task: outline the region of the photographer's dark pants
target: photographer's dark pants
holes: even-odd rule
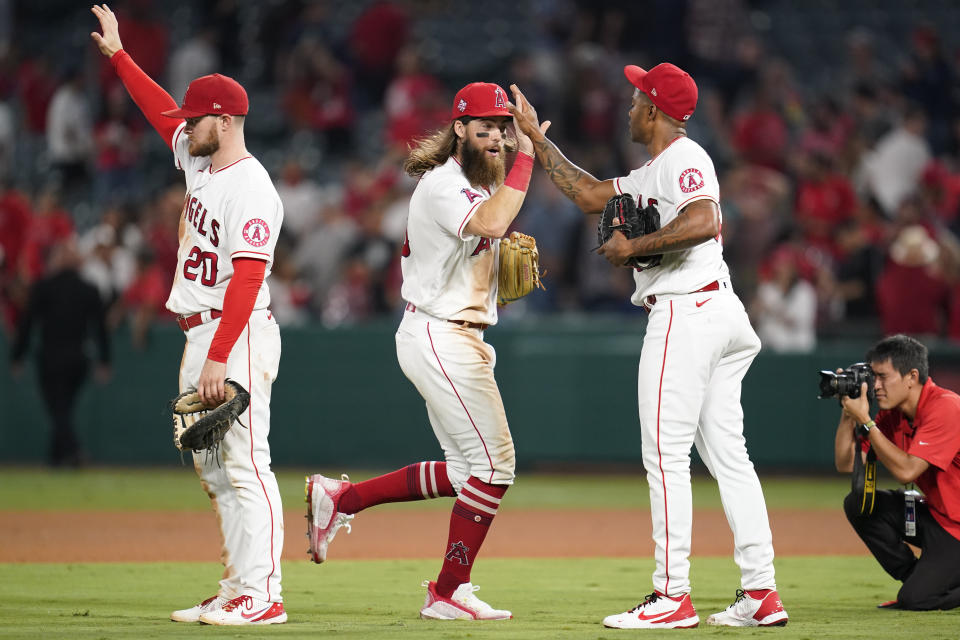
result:
[[[852,526],[885,571],[903,583],[897,597],[899,608],[913,610],[951,609],[960,606],[960,541],[949,533],[934,519],[925,503],[918,502],[916,506],[916,536],[906,536],[904,530],[904,491],[877,490],[874,510],[871,516],[859,515],[859,497],[850,492],[844,500],[844,510]],[[906,542],[922,549],[920,559],[916,557]]]

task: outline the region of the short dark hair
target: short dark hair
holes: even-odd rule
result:
[[[922,343],[912,337],[902,334],[897,334],[883,339],[871,348],[866,355],[866,362],[871,363],[881,363],[889,359],[893,367],[902,375],[906,375],[913,369],[918,370],[918,379],[921,384],[925,383],[929,375],[928,350]]]

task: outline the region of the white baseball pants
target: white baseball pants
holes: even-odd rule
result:
[[[650,312],[639,365],[638,401],[642,438],[642,451],[649,487],[656,566],[653,576],[654,589],[670,596],[689,592],[689,556],[691,543],[692,507],[690,472],[690,451],[693,443],[717,482],[726,516],[734,537],[734,557],[741,570],[742,589],[775,588],[772,537],[760,482],[747,453],[743,431],[743,414],[740,402],[742,380],[761,345],[739,298],[727,287],[719,290],[676,296],[660,296]]]
[[[515,452],[501,397],[494,375],[496,356],[493,347],[483,341],[483,333],[478,329],[468,328],[432,316],[419,310],[406,312],[396,334],[398,361],[405,375],[415,386],[425,401],[432,428],[444,452],[450,481],[457,493],[471,475],[488,484],[509,485],[514,482]]]
[[[220,584],[220,595],[227,598],[249,595],[260,600],[281,602],[281,556],[283,545],[283,513],[280,495],[271,464],[269,444],[271,386],[277,375],[281,350],[279,327],[267,309],[254,311],[232,350],[227,362],[227,377],[236,381],[250,392],[250,406],[227,433],[216,457],[203,452],[194,454],[194,465],[215,511],[222,536],[221,560],[225,568]],[[180,390],[195,387],[219,320],[215,320],[186,331],[187,340],[180,371]]]

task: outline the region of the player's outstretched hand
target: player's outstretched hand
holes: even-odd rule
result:
[[[510,88],[514,97],[514,101],[506,106],[514,118],[514,124],[517,131],[521,151],[529,153],[533,152],[531,140],[540,140],[551,125],[550,121],[539,122],[536,111],[515,84],[511,84]],[[530,145],[526,149],[525,145]]]
[[[91,7],[91,11],[99,20],[101,29],[103,33],[102,35],[96,32],[91,32],[91,37],[96,43],[102,54],[108,57],[112,57],[115,53],[123,48],[119,35],[118,21],[115,15],[107,5],[95,5]]]

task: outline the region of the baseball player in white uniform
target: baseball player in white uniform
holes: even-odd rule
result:
[[[104,34],[91,34],[103,54],[108,57],[135,102],[173,151],[177,167],[184,172],[187,190],[180,221],[178,267],[166,307],[176,314],[187,339],[179,375],[180,391],[195,387],[206,404],[215,404],[224,400],[224,378],[234,379],[250,392],[250,404],[222,441],[218,454],[194,453],[194,465],[215,511],[222,535],[221,561],[226,566],[216,594],[190,608],[172,612],[171,620],[222,625],[274,624],[287,621],[281,597],[281,553],[283,545],[283,515],[279,491],[271,466],[269,443],[271,385],[277,375],[281,348],[278,326],[268,308],[270,297],[266,282],[283,216],[281,202],[266,170],[244,147],[243,121],[249,107],[246,92],[235,80],[216,74],[199,78],[189,85],[181,108],[133,62],[122,48],[115,16],[106,5],[92,7]]]
[[[404,315],[395,338],[400,366],[425,400],[429,420],[445,455],[445,462],[420,462],[359,484],[315,475],[307,478],[308,526],[313,561],[322,563],[333,535],[359,511],[381,503],[455,496],[441,571],[435,581],[426,581],[427,593],[420,617],[441,620],[491,620],[512,618],[510,611],[495,609],[473,594],[478,588],[470,582],[471,570],[506,489],[514,482],[515,457],[513,443],[494,373],[496,353],[484,340],[485,329],[497,322],[498,243],[516,216],[525,197],[533,165],[533,147],[527,135],[518,134],[518,151],[509,174],[504,179],[504,154],[515,144],[504,135],[511,118],[504,89],[493,83],[473,83],[460,90],[454,99],[450,124],[419,143],[405,162],[406,173],[420,179],[411,199],[402,259]]]
[[[631,64],[623,70],[635,89],[629,116],[632,140],[645,145],[652,159],[622,178],[600,181],[570,163],[546,137],[539,134],[534,109],[515,115],[519,126],[532,138],[538,158],[556,185],[586,213],[599,212],[613,195],[631,193],[640,208],[655,204],[661,216],[661,230],[629,241],[618,231],[597,251],[618,267],[631,257],[664,254],[660,266],[635,271],[636,290],[631,301],[650,311],[637,376],[643,459],[649,486],[656,567],[653,576],[654,592],[632,610],[604,618],[605,626],[617,628],[690,628],[700,623],[690,598],[689,566],[692,520],[690,451],[693,444],[717,481],[735,544],[734,557],[741,570],[741,587],[732,606],[707,618],[707,624],[734,626],[786,625],[788,617],[777,594],[774,576],[772,539],[761,485],[746,451],[740,402],[741,381],[761,346],[739,298],[734,294],[722,252],[719,184],[713,164],[705,150],[686,136],[686,123],[696,107],[698,91],[692,78],[678,67],[665,62],[647,71]]]

